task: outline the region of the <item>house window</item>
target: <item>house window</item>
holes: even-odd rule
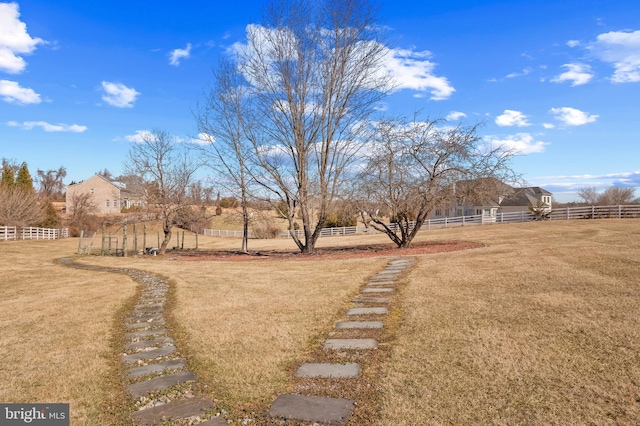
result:
[[[458,209],[457,212],[457,216],[461,216],[463,215],[462,213],[462,209]]]
[[[113,206],[116,208],[118,207],[117,200],[114,200],[113,202]]]
[[[476,209],[476,215],[480,215],[482,214],[482,210],[480,209]]]
[[[107,208],[111,205],[110,204],[109,200],[106,200],[105,204],[105,208],[106,206]]]
[[[491,216],[491,210],[489,209],[485,209],[484,211],[484,215],[487,216]]]
[[[441,216],[441,211],[440,209],[436,209],[435,214],[437,216]]]

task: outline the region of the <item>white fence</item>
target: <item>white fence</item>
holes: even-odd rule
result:
[[[619,205],[617,206],[594,206],[553,209],[547,218],[550,220],[596,219],[603,218],[640,218],[640,205]],[[429,219],[423,223],[422,230],[463,226],[527,222],[535,220],[535,216],[530,211],[520,211],[518,212],[502,213],[492,216],[477,215]],[[356,226],[349,227],[323,228],[320,233],[321,237],[378,233],[372,227]],[[223,237],[242,237],[242,231],[222,231],[205,229],[203,235]],[[291,238],[291,232],[288,230],[279,232],[278,238]],[[304,235],[302,230],[297,230],[296,233],[299,237]],[[398,226],[395,224],[390,224],[391,229]],[[253,238],[250,232],[249,238]]]
[[[13,240],[31,240],[35,239],[46,240],[51,240],[70,237],[68,228],[60,229],[30,227],[20,228],[18,227],[0,226],[0,241]]]

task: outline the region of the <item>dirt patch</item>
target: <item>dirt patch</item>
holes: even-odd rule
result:
[[[343,247],[327,247],[317,248],[313,254],[305,254],[295,251],[280,251],[272,250],[244,253],[236,251],[175,251],[166,253],[173,259],[187,261],[299,261],[362,258],[422,255],[456,251],[483,247],[481,243],[466,241],[441,241],[437,242],[421,242],[412,244],[410,248],[398,248],[391,244],[362,245]]]

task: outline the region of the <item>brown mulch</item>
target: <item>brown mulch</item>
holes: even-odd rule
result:
[[[185,261],[290,261],[326,260],[381,257],[406,256],[412,256],[456,251],[483,247],[481,243],[466,241],[439,241],[437,242],[421,242],[413,243],[409,248],[398,248],[392,244],[381,244],[338,247],[327,247],[317,248],[313,254],[304,254],[297,251],[280,251],[272,250],[244,253],[237,251],[207,251],[203,250],[179,251],[174,251],[166,253],[173,259]]]

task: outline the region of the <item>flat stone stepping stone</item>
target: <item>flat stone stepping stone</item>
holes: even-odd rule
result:
[[[336,329],[366,329],[370,328],[375,329],[383,328],[383,321],[341,321],[336,323]]]
[[[369,283],[384,282],[393,282],[395,283],[394,277],[388,276],[384,276],[386,277],[373,277],[368,281]]]
[[[374,349],[378,347],[378,342],[374,339],[327,339],[324,346],[324,350],[356,349]]]
[[[123,356],[122,362],[126,364],[132,364],[138,361],[143,360],[151,360],[160,357],[166,356],[171,354],[175,352],[176,348],[175,346],[167,346],[144,352],[137,353]]]
[[[174,344],[174,340],[171,338],[166,336],[164,337],[160,337],[153,339],[147,340],[143,340],[125,345],[125,350],[139,349],[159,346],[163,346],[169,344]]]
[[[125,324],[126,329],[133,329],[149,327],[166,324],[165,323],[164,319],[159,319],[155,320],[147,320],[147,321],[130,324]]]
[[[278,397],[271,406],[268,413],[272,417],[300,420],[314,422],[336,425],[340,425],[344,423],[354,407],[354,401],[342,398],[330,398],[289,394],[283,394]]]
[[[363,293],[390,293],[394,291],[394,289],[392,288],[365,288],[360,292]]]
[[[296,372],[296,376],[301,377],[313,378],[317,377],[326,378],[356,378],[360,371],[360,366],[356,363],[339,364],[325,363],[303,363]]]
[[[389,262],[389,265],[395,265],[402,264],[409,265],[413,262],[411,260],[405,259],[398,259]]]
[[[391,298],[373,297],[359,297],[353,300],[354,303],[389,303],[390,299]]]
[[[141,316],[149,314],[161,314],[164,312],[164,308],[152,308],[154,309],[144,310],[135,310],[131,312],[132,317],[133,316]]]
[[[127,386],[126,389],[133,397],[137,398],[155,391],[167,389],[178,384],[190,381],[198,381],[192,371],[185,371],[177,373],[146,380]]]
[[[366,285],[371,286],[391,286],[395,285],[395,282],[393,281],[372,281],[374,282],[370,282]]]
[[[129,369],[127,375],[129,378],[133,378],[145,376],[153,374],[157,374],[167,370],[176,370],[184,368],[186,362],[182,359],[175,359],[165,362],[157,363],[133,368]]]
[[[163,303],[166,299],[166,297],[150,296],[148,296],[142,295],[139,300],[138,304]]]
[[[383,315],[388,313],[388,309],[385,307],[363,307],[359,308],[351,308],[347,310],[347,315]]]
[[[165,304],[161,303],[148,303],[146,304],[139,304],[134,307],[135,310],[142,310],[158,308],[163,308]]]
[[[138,411],[131,415],[134,425],[139,426],[152,426],[168,422],[174,419],[186,418],[201,415],[205,412],[214,408],[213,401],[205,397],[195,397],[191,398],[178,400],[162,405]]]
[[[128,317],[123,320],[126,322],[135,322],[146,321],[150,319],[159,319],[163,317],[163,314],[159,313],[155,313],[157,314],[151,314],[138,316]]]
[[[167,334],[167,330],[163,328],[159,328],[157,329],[147,330],[131,332],[125,334],[124,337],[127,339],[133,339],[147,337],[157,335],[165,335]]]

